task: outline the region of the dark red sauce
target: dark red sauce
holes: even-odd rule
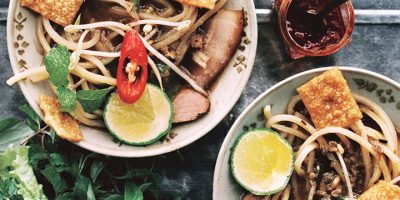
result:
[[[329,0],[293,0],[287,12],[287,30],[295,42],[299,45],[307,49],[313,49],[317,50],[326,48],[327,46],[337,44],[343,37],[346,29],[339,8],[335,9],[330,13],[323,19],[319,19],[314,15],[306,14],[309,13],[317,13],[325,7]]]

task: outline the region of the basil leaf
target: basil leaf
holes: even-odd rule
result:
[[[18,145],[26,138],[30,135],[34,133],[34,131],[24,122],[19,122],[15,124],[16,121],[13,119],[6,119],[0,121],[0,152],[6,151],[4,150],[11,145]]]
[[[129,182],[126,182],[125,185],[124,200],[143,200],[143,194],[142,192],[137,185],[134,184]]]
[[[85,112],[91,113],[98,109],[98,108],[102,106],[108,94],[114,87],[110,87],[108,88],[97,90],[81,90],[77,92],[77,99],[81,104]]]
[[[72,114],[76,107],[77,100],[76,95],[74,92],[69,89],[65,87],[58,87],[57,90],[57,94],[58,98],[61,108],[61,112],[68,112]]]
[[[67,87],[69,83],[68,77],[69,73],[70,58],[71,54],[65,46],[57,46],[49,51],[49,53],[45,56],[44,61],[44,65],[45,63],[46,70],[49,74],[49,78],[52,84],[57,87],[63,87],[61,86]]]
[[[59,171],[58,173],[56,167],[51,165],[47,165],[44,170],[41,170],[41,174],[48,180],[53,187],[54,190],[56,194],[59,194],[67,189],[67,185],[65,181],[61,178]]]
[[[39,116],[36,113],[29,105],[26,104],[19,107],[19,108],[27,117],[26,121],[28,125],[32,130],[37,131],[39,130],[41,121]]]

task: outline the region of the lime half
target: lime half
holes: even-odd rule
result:
[[[148,145],[157,141],[168,133],[171,129],[173,116],[173,110],[171,102],[167,95],[157,87],[151,84],[147,84],[145,91],[141,98],[133,104],[127,104],[120,100],[120,99],[116,92],[111,95],[106,105],[104,113],[104,120],[107,127],[113,136],[125,143],[133,145]]]
[[[294,155],[291,145],[277,133],[275,131],[268,129],[256,129],[243,133],[236,142],[233,148],[230,159],[231,169],[233,176],[240,185],[255,195],[268,195],[276,193],[284,189],[288,182],[293,171],[294,165]]]

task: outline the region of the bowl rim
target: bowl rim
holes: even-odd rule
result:
[[[229,130],[227,135],[225,137],[218,154],[217,159],[214,170],[213,181],[213,199],[216,199],[216,189],[219,184],[217,183],[222,180],[220,175],[223,165],[224,167],[223,159],[230,149],[230,145],[232,141],[238,133],[239,128],[241,128],[240,123],[249,115],[252,108],[259,104],[265,97],[283,85],[293,80],[306,75],[318,72],[323,72],[333,68],[337,67],[337,66],[331,66],[329,67],[323,67],[304,71],[291,76],[277,83],[259,95],[256,99],[251,102],[239,116]],[[371,76],[381,80],[391,85],[400,90],[400,83],[397,82],[390,78],[373,71],[368,70],[354,67],[344,66],[338,66],[340,70],[346,72],[354,72]]]
[[[245,73],[240,80],[242,80],[236,89],[237,92],[232,93],[231,99],[233,99],[230,104],[226,104],[224,112],[214,118],[202,131],[195,134],[171,145],[160,146],[159,148],[136,152],[137,151],[131,151],[127,152],[121,151],[117,151],[106,148],[98,148],[97,145],[93,145],[90,143],[73,143],[85,149],[101,154],[117,157],[132,158],[150,157],[169,153],[184,147],[198,140],[215,128],[229,113],[237,102],[246,86],[254,65],[258,43],[258,27],[256,15],[255,5],[253,1],[241,0],[235,0],[237,1],[241,1],[246,4],[248,8],[247,12],[250,29],[248,36],[252,41],[249,47],[249,52],[247,58],[247,68],[241,73]],[[18,0],[10,0],[7,19],[7,43],[10,62],[14,74],[20,73],[17,70],[17,59],[15,54],[13,45],[14,27],[14,16],[17,10],[18,5]],[[36,102],[29,92],[27,83],[20,81],[18,84],[22,93],[29,104],[42,119],[43,121],[43,117],[40,113],[40,109]]]

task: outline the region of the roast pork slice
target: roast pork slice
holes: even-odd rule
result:
[[[185,122],[192,121],[203,115],[209,111],[210,107],[210,103],[209,99],[205,97],[200,93],[190,88],[182,88],[178,93],[173,100],[174,116],[173,123],[180,123]]]
[[[205,27],[206,34],[204,46],[203,48],[195,51],[192,55],[192,60],[187,68],[199,86],[206,88],[215,80],[231,59],[241,41],[244,25],[244,19],[243,12],[238,10],[237,11],[229,10],[221,10],[213,17],[208,21]]]

